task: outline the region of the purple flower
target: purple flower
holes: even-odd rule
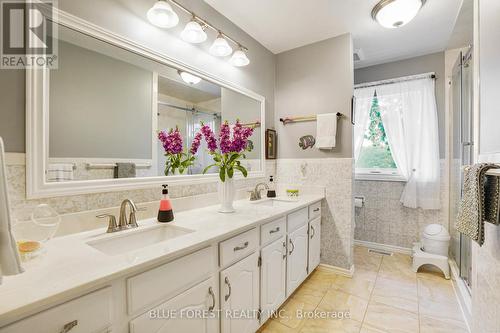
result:
[[[197,132],[192,142],[191,148],[190,149],[190,153],[193,155],[195,155],[197,152],[201,143],[202,135],[202,133],[201,132]]]
[[[159,131],[158,137],[161,142],[166,153],[172,155],[181,153],[183,149],[183,142],[182,137],[177,127],[175,130],[171,129],[168,134],[163,131]]]
[[[238,120],[234,126],[233,133],[233,139],[231,143],[231,150],[232,152],[236,152],[238,153],[246,149],[248,142],[248,137],[250,137],[253,133],[253,129],[250,127],[243,127],[239,121]]]
[[[214,153],[215,152],[217,148],[217,143],[214,134],[212,130],[208,125],[203,125],[202,123],[201,131],[207,143],[208,148],[210,152]]]
[[[225,123],[220,126],[219,143],[220,149],[222,154],[225,154],[231,152],[232,148],[231,136],[230,129],[228,122],[226,121]]]

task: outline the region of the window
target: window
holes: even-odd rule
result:
[[[382,180],[403,180],[398,170],[390,149],[380,111],[379,100],[375,91],[371,104],[369,115],[361,149],[359,156],[356,162],[356,179]]]

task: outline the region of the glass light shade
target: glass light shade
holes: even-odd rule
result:
[[[226,39],[220,35],[219,36],[213,43],[209,50],[212,55],[219,57],[224,57],[230,55],[233,51],[231,47],[228,43]]]
[[[415,18],[425,1],[419,0],[394,0],[392,1],[382,0],[374,9],[372,16],[383,27],[392,29],[401,27],[405,25]]]
[[[176,26],[179,22],[179,18],[170,5],[164,0],[158,0],[153,6],[153,7],[148,10],[147,15],[148,20],[154,25],[163,28],[171,28]]]
[[[192,85],[197,84],[201,81],[201,78],[187,72],[179,71],[179,74],[180,76],[183,80],[185,82]]]
[[[246,54],[243,50],[239,49],[234,52],[230,60],[230,63],[234,66],[240,67],[245,66],[247,66],[250,62]]]
[[[186,24],[186,25],[184,29],[181,34],[181,38],[185,41],[191,43],[201,43],[203,42],[207,39],[207,35],[199,23],[195,21],[191,21]]]

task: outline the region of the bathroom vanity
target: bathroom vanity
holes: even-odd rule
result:
[[[238,212],[231,214],[219,214],[216,205],[179,212],[174,222],[169,224],[159,224],[153,219],[139,221],[139,228],[108,234],[104,228],[58,237],[47,244],[47,253],[40,259],[27,264],[25,273],[6,279],[0,289],[0,333],[38,332],[132,332],[136,333],[159,332],[228,332],[247,333],[255,332],[282,304],[319,264],[321,228],[321,195],[304,195],[297,201],[263,199],[254,203],[246,200],[234,202]]]

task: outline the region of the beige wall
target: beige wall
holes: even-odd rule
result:
[[[436,82],[436,98],[438,113],[439,132],[440,144],[440,155],[443,159],[445,155],[445,144],[446,132],[445,117],[446,113],[445,104],[445,86],[446,82],[445,71],[445,56],[444,52],[436,53],[417,57],[394,62],[357,69],[354,72],[354,78],[355,84],[382,80],[430,72],[435,72],[437,77]]]
[[[341,36],[305,46],[282,53],[277,56],[276,111],[276,126],[279,130],[278,137],[278,158],[311,158],[352,157],[352,127],[350,120],[351,99],[353,92],[352,40],[349,33]],[[284,126],[279,123],[279,117],[328,113],[335,113],[340,112],[347,116],[339,121],[337,131],[337,147],[331,151],[319,150],[315,148],[304,150],[298,146],[299,138],[305,135],[311,135],[316,136],[316,122],[297,123]]]

